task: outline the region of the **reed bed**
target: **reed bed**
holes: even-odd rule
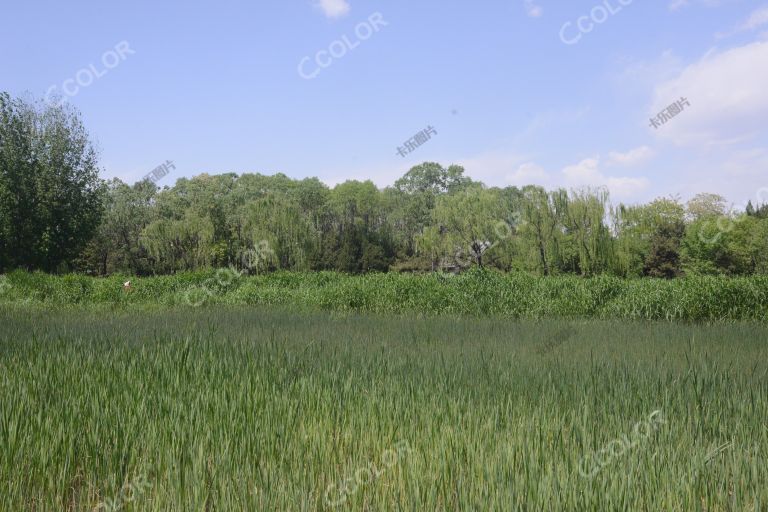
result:
[[[693,276],[672,280],[650,279],[624,279],[607,275],[588,278],[573,276],[538,277],[522,273],[504,274],[478,269],[458,275],[446,274],[405,275],[392,273],[355,276],[331,272],[307,273],[282,272],[257,276],[246,276],[230,268],[209,271],[144,278],[121,276],[97,278],[75,275],[55,276],[38,273],[14,272],[4,277],[0,287],[0,303],[52,307],[76,305],[109,308],[119,308],[143,305],[198,307],[216,305],[281,306],[295,309],[388,314],[422,314],[436,316],[499,316],[528,319],[559,318],[583,318],[633,320],[701,321],[765,321],[768,317],[768,276],[737,277]],[[131,281],[130,291],[123,288],[124,281]]]

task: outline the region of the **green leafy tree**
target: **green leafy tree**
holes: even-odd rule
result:
[[[670,279],[681,275],[680,249],[680,245],[685,229],[684,224],[680,221],[672,221],[659,226],[650,238],[650,251],[646,258],[644,269],[644,274],[650,277],[665,278]]]
[[[27,103],[2,92],[0,96],[0,270],[19,267],[55,271],[70,268],[97,229],[102,215],[104,186],[99,178],[98,157],[78,113],[67,105],[51,106],[40,103]]]
[[[153,261],[153,267],[157,273],[171,273],[183,270],[192,270],[209,267],[211,262],[211,246],[215,229],[209,218],[200,216],[194,212],[188,210],[182,219],[160,219],[153,222],[144,229],[141,236],[141,240]]]
[[[686,211],[689,217],[693,220],[698,220],[702,219],[722,216],[726,215],[727,209],[726,199],[718,194],[704,193],[699,193],[686,204]]]
[[[125,271],[138,275],[150,274],[152,270],[146,249],[141,242],[141,232],[152,221],[155,214],[154,205],[157,187],[149,181],[138,182],[132,188],[116,178],[106,183],[106,190],[103,197],[104,213],[98,229],[81,256],[79,266],[91,273],[105,275],[115,271]]]

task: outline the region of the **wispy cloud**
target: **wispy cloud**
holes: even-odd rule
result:
[[[768,5],[760,8],[752,12],[746,20],[736,27],[726,32],[718,32],[715,36],[716,38],[721,39],[740,33],[753,31],[767,24],[768,24]]]
[[[672,11],[676,11],[688,6],[695,5],[702,5],[708,7],[715,7],[721,4],[726,2],[728,0],[671,0],[669,3],[669,9]]]
[[[533,17],[536,18],[542,16],[543,10],[540,6],[535,4],[535,0],[524,0],[525,8],[527,13],[529,17]]]
[[[669,9],[673,11],[679,10],[680,9],[688,5],[688,0],[672,0],[669,5]]]
[[[753,30],[766,24],[768,24],[768,5],[760,8],[752,12],[750,16],[744,23],[741,28],[744,30]]]
[[[348,0],[316,0],[316,6],[320,8],[328,18],[337,18],[346,15],[350,10],[350,5]]]

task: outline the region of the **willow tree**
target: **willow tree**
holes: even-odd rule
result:
[[[566,240],[570,242],[578,258],[578,271],[583,275],[594,275],[607,269],[612,255],[612,241],[611,234],[605,222],[608,211],[608,203],[609,195],[607,190],[603,188],[572,191],[569,197],[560,193],[556,199],[559,209],[563,213],[562,218],[567,236]]]
[[[614,258],[612,262],[612,272],[623,277],[636,277],[642,275],[644,260],[649,248],[650,233],[644,222],[644,212],[642,206],[636,206],[620,204],[611,208],[611,214],[612,230],[615,237],[614,252]]]
[[[193,270],[210,266],[211,260],[211,250],[214,233],[214,226],[209,218],[202,217],[193,212],[189,211],[180,219],[162,219],[154,221],[143,230],[141,238],[142,245],[146,248],[153,261],[153,270],[157,273],[167,273],[182,270]]]
[[[242,236],[246,243],[239,258],[246,258],[243,265],[255,271],[265,271],[275,268],[291,270],[309,270],[311,261],[319,250],[320,237],[309,216],[303,214],[299,204],[284,194],[269,194],[269,195],[249,203],[245,208],[245,219]]]
[[[444,235],[448,241],[448,246],[452,248],[457,261],[462,267],[471,259],[481,268],[489,260],[493,260],[493,251],[508,234],[505,222],[507,215],[497,189],[490,190],[474,184],[462,192],[438,197],[434,212],[434,222],[442,228]],[[469,258],[463,257],[468,254]]]
[[[522,189],[521,207],[523,224],[520,230],[524,245],[529,256],[527,267],[533,269],[537,269],[544,275],[548,275],[552,272],[553,264],[559,262],[559,237],[563,234],[559,229],[559,218],[556,203],[543,187],[535,186],[527,186]]]

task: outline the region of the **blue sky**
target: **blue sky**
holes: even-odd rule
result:
[[[101,149],[103,175],[134,183],[167,159],[177,167],[159,183],[170,186],[176,178],[204,173],[281,172],[296,178],[315,176],[332,185],[348,179],[370,179],[384,187],[421,161],[464,164],[469,175],[490,185],[608,186],[615,202],[646,201],[658,196],[680,195],[684,200],[701,191],[721,193],[736,205],[768,196],[768,2],[745,0],[410,0],[325,0],[70,2],[32,0],[5,4],[0,42],[0,89],[15,95],[56,98],[57,93],[81,111],[86,125]],[[404,158],[396,153],[406,140],[431,125],[438,134]],[[682,97],[688,102],[683,111],[654,130],[649,120]]]

